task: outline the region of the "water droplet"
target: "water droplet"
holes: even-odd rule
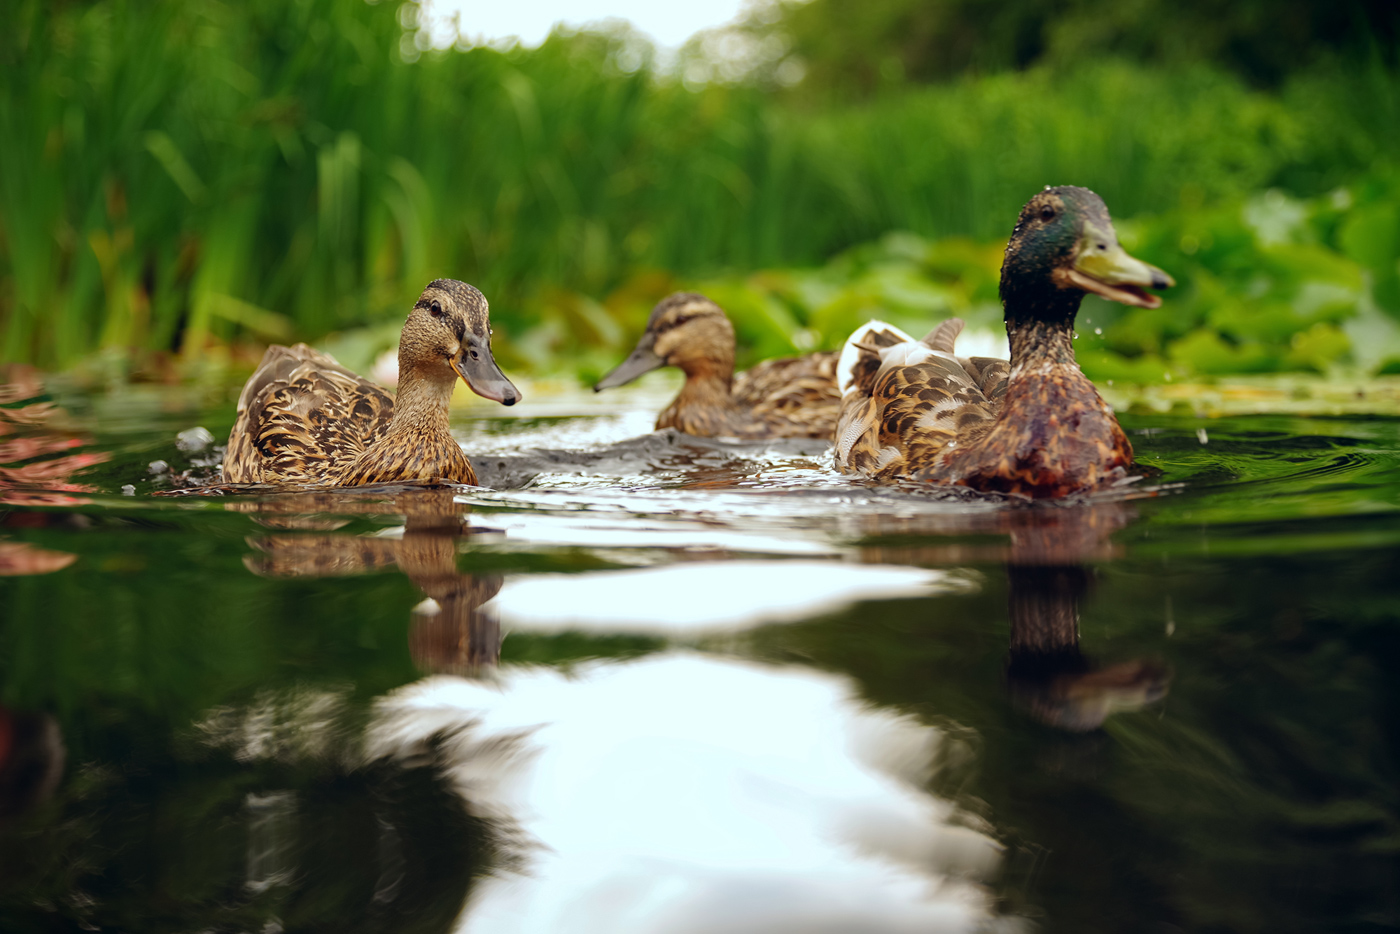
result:
[[[1095,335],[1101,336],[1103,332],[1101,327],[1096,327],[1094,330]]]
[[[1198,442],[1202,445],[1206,445],[1209,441],[1207,430],[1203,427],[1197,429],[1196,434]]]
[[[187,453],[191,453],[203,450],[214,442],[214,435],[201,425],[181,432],[177,435],[176,445],[179,450]]]

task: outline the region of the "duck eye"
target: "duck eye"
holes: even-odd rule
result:
[[[441,317],[443,313],[440,303],[435,299],[430,306],[430,314],[434,317]]]
[[[1040,215],[1043,221],[1048,221],[1054,218],[1055,214],[1055,210],[1051,205],[1046,205],[1041,208]]]

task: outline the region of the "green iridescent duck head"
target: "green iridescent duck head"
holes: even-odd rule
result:
[[[1002,269],[1000,291],[1008,319],[1030,317],[1052,320],[1073,318],[1086,291],[1114,301],[1145,308],[1159,307],[1161,299],[1145,290],[1169,288],[1175,282],[1166,272],[1130,256],[1119,243],[1108,211],[1099,195],[1080,186],[1047,187],[1025,205],[1008,243]]]

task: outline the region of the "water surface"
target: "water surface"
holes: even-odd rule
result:
[[[1038,507],[835,477],[824,444],[732,444],[650,432],[645,406],[547,418],[459,418],[455,426],[486,487],[337,493],[155,497],[211,458],[177,446],[176,434],[201,424],[222,441],[232,414],[227,402],[138,389],[56,395],[12,375],[0,440],[0,930],[219,931],[1367,931],[1400,927],[1400,661],[1400,419],[1375,417],[1125,415],[1145,476],[1113,495]]]

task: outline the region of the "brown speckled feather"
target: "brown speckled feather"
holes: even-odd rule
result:
[[[913,475],[917,478],[962,484],[984,491],[1019,493],[1036,497],[1060,497],[1081,490],[1094,488],[1119,478],[1133,461],[1131,445],[1108,407],[1086,377],[1072,364],[1047,367],[1005,400],[1002,415],[974,445],[948,451],[942,459],[927,465]]]
[[[338,480],[339,485],[352,486],[374,483],[407,482],[438,478],[474,486],[477,481],[473,468],[459,445],[450,434],[429,430],[412,430],[398,433],[392,438],[387,436],[371,446],[348,466]]]
[[[934,356],[921,363],[894,367],[879,378],[875,395],[879,412],[879,443],[882,448],[895,447],[902,452],[900,475],[919,470],[937,460],[946,447],[972,442],[989,428],[995,411],[965,371],[953,360]],[[883,472],[877,476],[896,475]]]
[[[1007,402],[1010,369],[1007,361],[991,358],[959,358],[951,352],[963,322],[951,318],[920,342],[891,343],[888,331],[880,339],[865,338],[861,343],[890,347],[868,393],[849,392],[837,447],[837,469],[882,480],[905,477],[966,485],[980,490],[1055,497],[1111,481],[1131,462],[1131,448],[1106,405],[1074,365],[1052,365]],[[850,445],[843,446],[847,431],[860,433]],[[862,356],[874,359],[871,351],[861,349]]]
[[[631,355],[597,384],[598,390],[621,385],[660,366],[676,366],[684,371],[687,379],[679,395],[658,415],[656,429],[672,428],[698,436],[719,436],[752,439],[787,437],[831,438],[841,399],[835,381],[837,354],[823,353],[761,362],[747,372],[734,375],[735,336],[731,322],[714,302],[700,294],[682,292],[666,297],[654,307],[643,334]]]
[[[396,398],[337,363],[332,357],[303,345],[271,347],[243,390],[223,465],[225,482],[341,486],[436,480],[475,484],[475,472],[448,428],[449,401],[459,376],[480,394],[510,406],[521,398],[491,357],[489,315],[485,298],[472,285],[441,278],[430,282],[409,314],[399,340],[399,391]]]
[[[874,397],[868,394],[849,393],[843,398],[835,433],[835,463],[838,470],[844,473],[853,473],[872,476],[881,469],[878,439],[879,412]]]
[[[733,378],[732,390],[716,379],[690,378],[676,399],[657,417],[656,429],[672,428],[698,436],[739,438],[749,440],[767,438],[831,438],[841,400],[835,382],[836,353],[818,353],[802,357],[765,361]]]
[[[847,343],[838,367],[844,367],[846,371],[838,374],[838,387],[842,392],[834,438],[836,467],[843,472],[873,476],[885,467],[879,442],[879,409],[874,396],[875,383],[881,368],[881,356],[874,348],[888,348],[910,340],[907,334],[880,322],[873,322],[857,330]],[[887,460],[900,454],[893,450],[884,453]]]
[[[300,343],[291,347],[271,346],[240,396],[237,415],[224,463],[224,480],[239,483],[282,482],[318,483],[328,476],[339,476],[370,444],[384,436],[393,414],[393,398],[384,390],[340,365],[333,358]]]
[[[737,405],[749,410],[751,418],[757,425],[751,434],[764,437],[802,437],[829,438],[833,431],[840,400],[835,377],[838,354],[829,352],[811,354],[801,357],[764,361],[736,376],[731,393]]]
[[[860,392],[858,380],[848,398],[849,420],[838,435],[837,468],[883,480],[905,476],[931,465],[947,447],[971,443],[987,431],[997,411],[980,387],[981,371],[952,353],[954,342],[964,323],[959,319],[949,319],[920,341],[890,341],[899,336],[886,329],[860,342],[886,348],[867,397]],[[862,356],[874,357],[872,350],[860,349]]]
[[[953,345],[963,324],[956,319],[945,322],[919,342],[905,339],[891,345],[879,337],[888,326],[872,323],[854,333],[843,352],[841,379],[843,403],[837,438],[837,469],[878,479],[911,478],[1034,497],[1063,497],[1120,480],[1133,460],[1132,448],[1111,411],[1076,364],[1073,347],[1073,321],[1086,291],[1139,307],[1157,308],[1161,301],[1143,290],[1171,286],[1168,274],[1127,255],[1118,244],[1103,201],[1084,188],[1064,187],[1042,191],[1024,207],[1005,252],[1000,287],[1012,361],[956,357]],[[869,372],[878,356],[880,366],[868,387]]]

